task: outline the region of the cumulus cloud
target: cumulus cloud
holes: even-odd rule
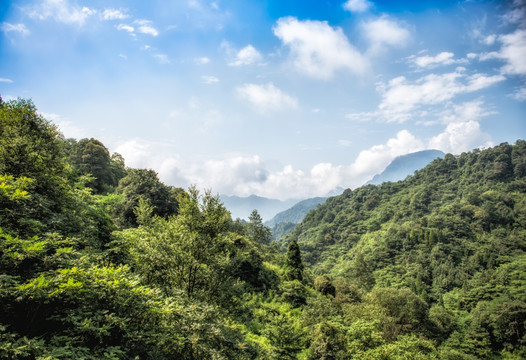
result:
[[[237,53],[234,60],[228,64],[231,66],[235,66],[248,65],[258,62],[262,60],[262,55],[250,44],[240,50]]]
[[[374,4],[367,0],[348,0],[343,4],[343,8],[351,12],[355,12],[359,13],[364,12],[370,9],[373,5]]]
[[[144,34],[150,35],[155,37],[159,35],[159,32],[152,26],[152,22],[148,20],[136,20],[134,23],[138,25],[137,32]]]
[[[29,14],[31,17],[43,20],[50,18],[63,23],[83,25],[87,18],[95,14],[98,11],[85,7],[79,7],[71,4],[66,0],[45,0],[40,5],[33,7]]]
[[[505,60],[508,63],[502,69],[505,74],[513,74],[526,75],[526,29],[519,29],[513,33],[506,35],[502,35],[499,39],[503,45],[500,51],[499,57]]]
[[[392,20],[386,16],[383,16],[378,19],[362,23],[362,28],[366,37],[369,41],[371,43],[369,51],[373,53],[378,52],[386,46],[398,47],[406,45],[410,38],[410,32],[394,20]]]
[[[297,107],[297,99],[287,94],[275,86],[271,83],[262,85],[252,84],[245,84],[237,88],[237,91],[240,96],[248,101],[262,112],[279,110]]]
[[[430,145],[432,148],[439,149],[446,152],[457,153],[455,154],[470,150],[475,147],[481,146],[480,139],[483,135],[482,131],[481,131],[479,122],[475,121],[467,121],[469,122],[450,123],[445,130],[445,131],[434,137],[430,141]]]
[[[124,24],[120,24],[116,26],[117,29],[121,31],[126,31],[130,33],[133,33],[135,29],[132,26]]]
[[[488,53],[476,54],[470,54],[473,58],[478,57],[480,61],[484,61],[498,59],[505,61],[507,63],[501,69],[501,73],[508,75],[526,75],[526,63],[524,60],[526,57],[526,29],[519,29],[514,32],[509,34],[499,36],[498,40],[502,45],[500,50]]]
[[[408,60],[416,65],[421,68],[431,68],[435,67],[439,65],[447,65],[467,62],[467,59],[454,59],[454,53],[450,52],[442,52],[434,56],[425,55],[417,57],[412,55]]]
[[[333,28],[325,21],[313,21],[311,20],[301,21],[293,17],[285,17],[278,20],[276,25],[273,30],[275,35],[282,41],[284,45],[290,47],[292,60],[295,67],[300,71],[312,77],[326,80],[332,78],[335,72],[339,70],[347,70],[357,74],[362,74],[368,70],[369,64],[366,58],[351,45],[341,28]]]
[[[360,152],[351,164],[338,165],[325,162],[316,164],[308,169],[298,169],[289,164],[276,168],[269,165],[259,155],[229,155],[219,158],[188,163],[175,153],[170,145],[138,140],[131,140],[119,143],[115,150],[124,156],[128,166],[142,168],[151,168],[157,171],[161,180],[170,185],[185,187],[195,183],[200,189],[207,189],[227,195],[247,196],[254,194],[271,198],[285,199],[323,196],[339,187],[357,188],[384,169],[395,157],[429,148],[433,148],[455,153],[459,153],[472,148],[490,144],[489,139],[480,129],[479,120],[485,113],[480,102],[464,103],[452,109],[444,131],[427,141],[419,139],[406,130],[402,130],[382,144],[375,145]]]
[[[484,117],[494,114],[494,113],[483,108],[483,103],[479,100],[467,102],[455,106],[443,114],[442,121],[447,125],[443,132],[431,138],[429,142],[429,147],[456,154],[478,147],[491,145],[490,136],[482,131],[480,124],[480,120]]]
[[[128,16],[128,15],[117,9],[105,9],[102,14],[102,18],[105,20],[121,20],[129,17]]]
[[[0,31],[1,31],[7,34],[7,33],[14,32],[18,33],[24,36],[26,36],[30,34],[30,32],[25,25],[21,23],[17,24],[13,24],[5,22],[1,24],[0,25]]]
[[[359,186],[371,178],[376,174],[380,173],[392,160],[398,156],[425,149],[425,144],[420,140],[406,130],[402,130],[397,133],[396,137],[390,139],[384,144],[377,145],[373,146],[369,149],[361,151],[355,161],[350,167],[350,172],[353,176],[352,186]]]
[[[472,76],[467,76],[460,72],[453,72],[439,75],[431,74],[420,78],[413,83],[408,82],[406,78],[402,76],[393,79],[387,84],[381,84],[379,89],[382,93],[382,101],[378,108],[383,114],[387,121],[404,121],[411,117],[411,112],[423,105],[434,105],[445,102],[452,99],[458,94],[474,92],[490,86],[506,79],[501,75],[488,76],[484,74],[476,74]]]

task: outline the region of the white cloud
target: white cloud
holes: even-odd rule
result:
[[[385,46],[390,46],[397,47],[406,45],[410,38],[410,32],[395,21],[390,19],[386,16],[383,16],[378,19],[362,23],[362,28],[366,38],[371,42],[370,52],[374,53],[380,51]]]
[[[504,74],[515,75],[526,75],[526,62],[523,60],[526,59],[526,29],[519,29],[514,32],[509,34],[499,36],[498,40],[502,45],[501,50],[480,54],[473,54],[472,56],[477,57],[478,55],[479,60],[484,61],[498,59],[505,61],[507,64],[502,67],[500,71]]]
[[[510,96],[516,100],[521,102],[526,101],[526,87],[523,87],[519,89],[514,93]]]
[[[381,171],[397,156],[424,149],[425,145],[406,130],[398,132],[396,137],[388,140],[386,144],[374,146],[367,150],[362,151],[351,165],[336,165],[329,163],[320,163],[313,166],[307,171],[295,169],[290,164],[276,170],[268,170],[267,166],[258,156],[248,157],[236,157],[219,161],[206,162],[199,170],[200,174],[199,178],[192,178],[194,182],[202,184],[206,187],[207,179],[213,179],[215,189],[223,193],[245,196],[252,194],[273,198],[285,199],[296,198],[305,198],[325,195],[338,187],[358,187]],[[199,172],[193,169],[193,173]]]
[[[234,66],[249,65],[258,62],[262,60],[262,55],[250,44],[243,48],[237,53],[235,59],[228,65]]]
[[[211,84],[218,83],[219,81],[219,79],[217,77],[213,76],[209,76],[203,75],[202,77],[201,75],[201,79],[204,84]]]
[[[156,35],[157,37],[159,33],[158,32],[154,27],[147,25],[142,25],[138,27],[138,32],[145,34],[151,35],[155,37]]]
[[[442,151],[456,154],[473,149],[474,147],[481,146],[480,138],[484,136],[480,128],[479,122],[475,121],[452,123],[448,125],[444,132],[432,138],[429,144],[431,148],[442,150]]]
[[[487,76],[484,74],[475,74],[467,78],[468,82],[466,86],[460,88],[460,92],[468,92],[466,93],[477,91],[488,87],[494,84],[505,80],[506,78],[504,76],[500,75]]]
[[[361,151],[357,158],[351,166],[350,170],[354,177],[353,181],[355,186],[359,186],[376,174],[380,173],[392,160],[398,156],[413,152],[419,151],[425,149],[424,143],[420,140],[416,138],[407,130],[402,130],[397,133],[396,137],[390,139],[384,144],[372,146],[370,149]]]
[[[511,34],[499,36],[499,39],[503,45],[500,51],[500,57],[509,63],[502,68],[502,69],[505,74],[513,74],[526,75],[526,30],[520,29]]]
[[[26,36],[30,34],[30,32],[25,25],[21,23],[17,24],[13,24],[5,22],[0,25],[0,30],[5,33],[14,32],[20,33],[21,35]]]
[[[487,36],[481,41],[485,44],[488,45],[493,45],[495,42],[497,38],[498,37],[494,34],[492,34]]]
[[[57,21],[70,24],[75,23],[79,25],[83,25],[87,18],[93,15],[98,11],[85,7],[80,8],[80,7],[72,5],[71,6],[67,0],[46,0],[41,4],[33,8],[33,9],[29,14],[29,16],[42,20],[49,18],[51,18]]]
[[[0,82],[9,83],[13,83],[13,80],[6,78],[0,78]]]
[[[155,37],[159,35],[159,32],[152,26],[152,22],[148,20],[137,20],[133,22],[138,25],[137,32],[144,34],[150,35]]]
[[[402,76],[392,79],[387,85],[383,84],[379,88],[382,93],[382,101],[379,108],[385,118],[389,121],[397,121],[401,122],[406,120],[411,116],[411,112],[417,109],[422,105],[434,105],[442,103],[452,99],[457,95],[463,93],[470,93],[490,86],[506,79],[501,75],[487,76],[483,74],[476,74],[472,76],[467,76],[459,72],[453,72],[440,75],[432,74],[428,75],[417,80],[413,83],[409,83],[406,78]]]
[[[466,61],[465,59],[461,59],[455,60],[454,58],[454,54],[450,52],[442,52],[434,56],[428,56],[428,55],[417,57],[410,57],[410,61],[418,66],[422,68],[431,68],[437,65],[448,65],[458,63],[465,63]]]
[[[373,5],[374,4],[367,0],[348,0],[343,4],[343,8],[351,12],[364,12],[370,9]]]
[[[271,83],[265,85],[245,84],[237,88],[237,91],[240,96],[248,101],[257,108],[263,112],[297,107],[297,99],[285,93]]]
[[[46,119],[53,122],[59,129],[62,134],[67,138],[74,138],[79,139],[84,138],[89,136],[86,130],[76,125],[71,121],[64,119],[61,115],[53,113],[40,113]]]
[[[206,64],[210,63],[211,60],[207,57],[201,57],[197,59],[196,58],[196,63],[203,65]]]
[[[435,148],[456,153],[465,149],[487,144],[472,109],[480,105],[472,103],[456,108],[460,119],[462,112],[471,113],[464,121],[456,121],[448,124],[444,132],[434,137],[427,143],[417,138],[407,130],[400,131],[392,138],[388,139],[385,143],[372,146],[368,149],[361,151],[352,164],[338,165],[327,163],[319,163],[306,170],[296,169],[290,164],[277,168],[271,168],[259,155],[242,155],[236,154],[189,164],[175,153],[170,145],[138,140],[129,140],[118,145],[115,150],[124,156],[128,166],[142,168],[151,168],[157,171],[161,180],[170,185],[185,187],[195,183],[200,189],[210,189],[215,193],[230,195],[247,196],[253,194],[277,199],[306,198],[325,195],[338,187],[356,188],[383,170],[395,157],[429,148]]]
[[[105,9],[102,14],[102,18],[105,20],[121,20],[129,17],[128,16],[128,15],[123,13],[122,11],[115,9]]]
[[[300,71],[312,77],[322,79],[330,79],[337,70],[348,70],[357,74],[362,74],[368,70],[369,64],[365,57],[352,46],[343,32],[341,28],[332,28],[327,22],[306,20],[307,21],[300,21],[293,17],[288,17],[284,18],[280,18],[273,30],[275,35],[286,45],[290,47],[294,66]]]
[[[483,102],[480,100],[473,100],[475,101],[465,102],[459,105],[453,105],[452,109],[447,110],[441,114],[441,121],[446,124],[465,122],[478,121],[482,118],[496,113],[486,110],[483,106]]]
[[[133,33],[135,29],[132,26],[124,24],[120,24],[116,26],[117,29],[121,31],[126,31],[130,33]]]
[[[522,26],[526,25],[526,7],[523,1],[515,1],[514,4],[517,7],[503,15],[502,18],[503,22],[507,24],[515,24],[522,25]]]

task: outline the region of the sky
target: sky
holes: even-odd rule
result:
[[[338,187],[356,188],[380,172],[397,156],[426,149],[437,149],[454,154],[526,138],[526,1],[472,1],[272,0],[0,0],[0,94],[4,100],[30,97],[44,117],[57,125],[66,137],[99,139],[112,151],[124,156],[127,167],[155,169],[164,183],[185,188],[193,184],[219,194],[245,196],[252,194],[284,200],[323,196]]]

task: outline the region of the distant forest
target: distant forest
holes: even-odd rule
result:
[[[455,360],[500,359],[518,360],[526,357],[526,140],[453,156],[449,153],[403,181],[364,186],[329,199],[308,214],[290,233],[275,241],[256,210],[247,221],[234,220],[217,195],[192,187],[184,189],[163,184],[153,170],[128,168],[122,156],[111,152],[97,139],[66,139],[53,124],[42,117],[31,100],[19,99],[4,102],[0,100],[0,359],[398,359],[442,359]]]

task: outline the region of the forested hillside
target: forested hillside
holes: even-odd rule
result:
[[[297,240],[303,252],[306,265],[316,274],[345,279],[370,304],[381,304],[395,323],[386,322],[382,315],[373,317],[355,312],[353,321],[364,321],[377,330],[393,332],[393,336],[415,332],[434,340],[446,358],[490,358],[500,353],[506,358],[514,358],[510,352],[524,357],[526,309],[526,155],[526,142],[521,140],[514,145],[502,144],[494,148],[464,153],[456,157],[450,154],[437,160],[405,181],[366,186],[329,199],[308,215],[284,241]]]
[[[363,187],[329,199],[308,215],[280,244],[270,241],[270,233],[257,212],[252,213],[248,222],[233,221],[229,211],[211,191],[165,186],[153,170],[128,168],[120,154],[111,154],[98,139],[65,139],[55,126],[43,118],[30,100],[0,102],[0,359],[426,359],[520,359],[526,357],[526,255],[526,141],[439,159],[403,182]]]

